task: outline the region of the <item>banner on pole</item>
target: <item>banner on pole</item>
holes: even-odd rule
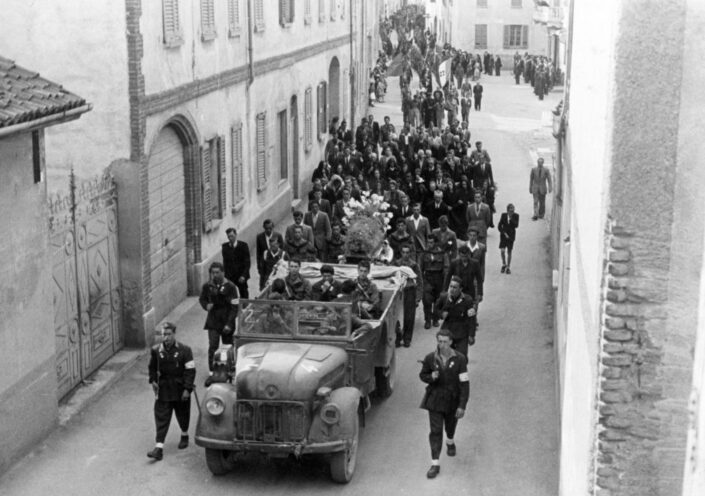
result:
[[[452,59],[449,58],[441,63],[439,66],[439,82],[441,87],[445,87],[445,86],[451,77],[451,67]]]

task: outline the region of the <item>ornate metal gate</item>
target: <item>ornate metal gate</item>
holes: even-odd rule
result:
[[[53,306],[56,347],[56,366],[59,397],[63,397],[123,346],[121,323],[122,304],[120,290],[117,235],[117,206],[116,189],[112,176],[106,172],[100,177],[77,184],[72,171],[69,178],[69,194],[55,196],[49,200],[50,218],[50,246],[53,267]]]

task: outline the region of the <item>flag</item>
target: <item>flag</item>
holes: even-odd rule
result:
[[[450,58],[441,63],[439,66],[439,82],[441,87],[444,87],[451,78],[451,67],[452,59]]]

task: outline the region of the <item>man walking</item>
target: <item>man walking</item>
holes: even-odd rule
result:
[[[427,239],[427,249],[422,253],[419,264],[423,279],[423,295],[424,329],[430,329],[432,324],[435,328],[439,326],[437,313],[434,309],[434,305],[443,291],[444,273],[446,269],[446,254],[443,247],[437,245],[437,240],[436,236],[432,234]]]
[[[421,272],[418,264],[413,256],[409,245],[402,245],[401,250],[401,255],[396,261],[396,265],[409,267],[416,274],[415,278],[407,277],[403,291],[403,325],[402,334],[396,336],[396,347],[400,347],[403,343],[403,347],[410,347],[413,334],[416,311],[416,307],[421,300],[422,288]]]
[[[513,204],[508,204],[506,213],[502,213],[498,226],[498,230],[500,234],[500,241],[499,245],[502,262],[501,273],[511,274],[510,266],[511,262],[513,247],[516,235],[516,230],[519,224],[519,214],[515,213],[515,208]]]
[[[443,319],[442,329],[446,329],[449,331],[453,341],[452,347],[457,351],[467,357],[468,350],[468,346],[474,344],[475,340],[476,326],[475,318],[476,312],[473,300],[469,296],[462,293],[461,288],[462,281],[460,277],[452,276],[450,284],[447,291],[441,294],[436,303],[436,314]]]
[[[181,436],[178,449],[187,449],[189,442],[188,432],[190,420],[190,395],[193,390],[196,371],[192,351],[189,347],[176,341],[175,336],[176,327],[173,323],[167,322],[163,324],[161,333],[163,340],[161,344],[152,347],[149,365],[149,381],[155,394],[154,413],[156,428],[156,447],[146,455],[158,461],[163,458],[163,445],[171,420],[173,412],[181,429]]]
[[[227,228],[226,233],[229,242],[223,243],[221,251],[222,255],[225,278],[236,285],[241,297],[247,299],[249,294],[248,291],[248,280],[250,276],[250,254],[248,244],[237,239],[237,232],[235,228]]]
[[[483,88],[482,84],[478,81],[473,88],[474,104],[474,108],[477,112],[481,110],[481,104],[483,93]]]
[[[434,479],[440,472],[439,460],[443,442],[443,434],[444,428],[446,435],[447,454],[450,458],[456,455],[456,447],[454,441],[454,436],[458,420],[464,416],[466,407],[469,397],[469,379],[467,371],[467,358],[451,348],[452,339],[451,334],[447,329],[440,329],[436,335],[437,343],[437,349],[425,357],[422,363],[422,369],[419,375],[421,380],[427,384],[426,391],[420,407],[428,410],[430,427],[429,440],[431,451],[432,464],[427,473],[427,478]]]
[[[545,199],[547,191],[550,195],[552,191],[552,182],[550,173],[547,169],[543,167],[544,161],[543,157],[537,160],[537,166],[532,169],[530,175],[530,192],[533,196],[534,214],[531,220],[535,221],[540,218],[542,219],[545,214]]]
[[[208,364],[212,376],[213,357],[222,339],[222,344],[233,344],[233,335],[235,328],[235,320],[238,311],[239,297],[238,288],[224,276],[224,266],[218,262],[213,262],[209,268],[210,280],[202,286],[199,302],[203,309],[207,311],[207,316],[204,329],[208,331]],[[207,388],[211,383],[211,375],[204,383]]]

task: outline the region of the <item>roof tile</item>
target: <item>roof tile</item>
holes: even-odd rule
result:
[[[43,78],[37,73],[16,65],[13,61],[0,56],[0,128],[37,119],[69,110],[86,104],[85,99],[66,90],[58,84]]]

